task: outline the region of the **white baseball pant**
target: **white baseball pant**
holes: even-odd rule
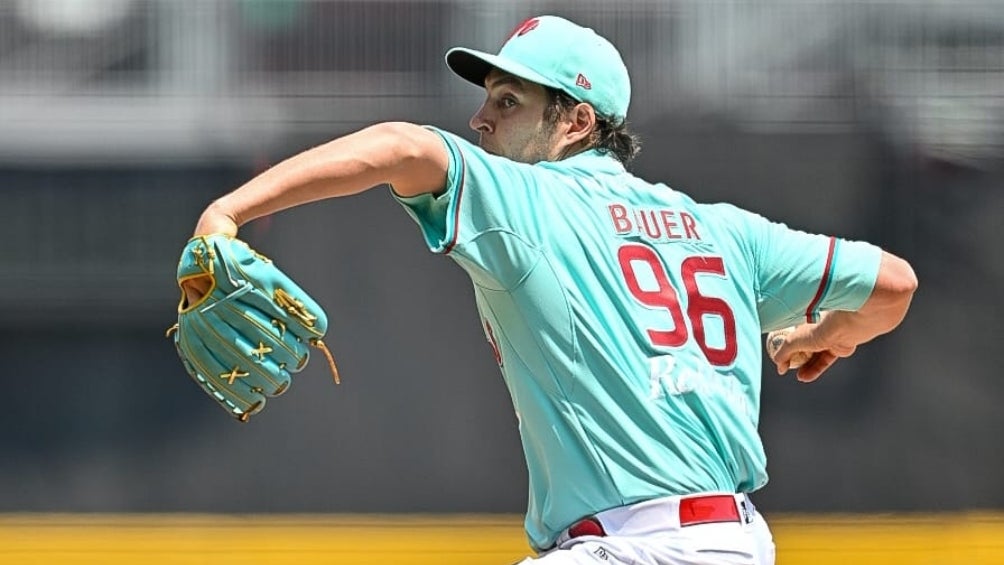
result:
[[[533,558],[528,558],[520,564],[561,565],[598,564],[666,565],[775,565],[775,546],[767,523],[753,506],[748,496],[743,494],[708,493],[697,495],[665,497],[604,511],[571,527],[561,534],[555,547]]]

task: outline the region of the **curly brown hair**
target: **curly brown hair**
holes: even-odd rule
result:
[[[628,130],[626,120],[616,122],[597,114],[596,126],[591,135],[589,146],[605,154],[611,154],[625,165],[635,158],[641,149],[641,141],[639,137]],[[544,112],[544,120],[549,124],[553,125],[579,103],[565,92],[554,88],[545,87],[548,99]]]

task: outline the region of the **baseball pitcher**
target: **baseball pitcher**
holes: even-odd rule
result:
[[[191,351],[178,347],[198,383],[238,419],[261,408],[258,401],[282,388],[310,344],[323,347],[320,307],[269,270],[269,284],[258,283],[251,268],[208,267],[208,250],[220,255],[243,223],[294,206],[389,184],[394,197],[417,224],[430,251],[448,256],[470,275],[485,335],[512,398],[529,474],[529,500],[524,528],[541,563],[773,564],[775,551],[769,528],[749,496],[767,482],[765,454],[758,432],[762,334],[794,326],[772,339],[772,359],[781,373],[798,364],[797,379],[810,382],[861,344],[895,328],[905,316],[917,282],[909,263],[868,243],[800,232],[728,204],[703,204],[670,187],[636,177],[624,169],[639,147],[626,125],[630,96],[630,78],[617,48],[594,31],[558,17],[540,16],[521,23],[495,54],[463,48],[449,50],[445,62],[459,76],[485,90],[484,102],[470,120],[477,144],[437,128],[384,122],[293,156],[208,206],[194,230],[201,260],[188,248],[182,262],[183,313],[218,310],[227,315],[175,333],[176,341],[192,344]],[[240,347],[198,340],[230,322],[238,328]],[[214,347],[228,349],[226,358],[210,366],[200,356],[215,356]],[[254,399],[225,388],[242,385],[259,389]],[[250,306],[227,304],[236,287]]]

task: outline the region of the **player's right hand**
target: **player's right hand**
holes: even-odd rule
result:
[[[814,382],[840,358],[848,357],[854,353],[856,346],[848,346],[836,343],[831,343],[825,338],[820,324],[803,324],[801,325],[772,332],[767,337],[766,346],[769,356],[776,365],[778,373],[782,375],[793,369],[797,369],[796,379],[801,382]]]

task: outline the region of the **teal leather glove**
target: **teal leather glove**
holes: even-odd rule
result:
[[[267,397],[278,396],[290,386],[292,374],[302,370],[309,360],[309,346],[317,347],[325,353],[337,383],[339,379],[333,358],[321,339],[327,331],[327,316],[321,307],[269,259],[253,250],[242,240],[219,234],[196,237],[190,240],[182,252],[177,271],[178,285],[198,278],[209,284],[208,293],[190,304],[183,287],[177,322],[169,331],[185,369],[200,387],[233,417],[244,423],[263,408]]]

